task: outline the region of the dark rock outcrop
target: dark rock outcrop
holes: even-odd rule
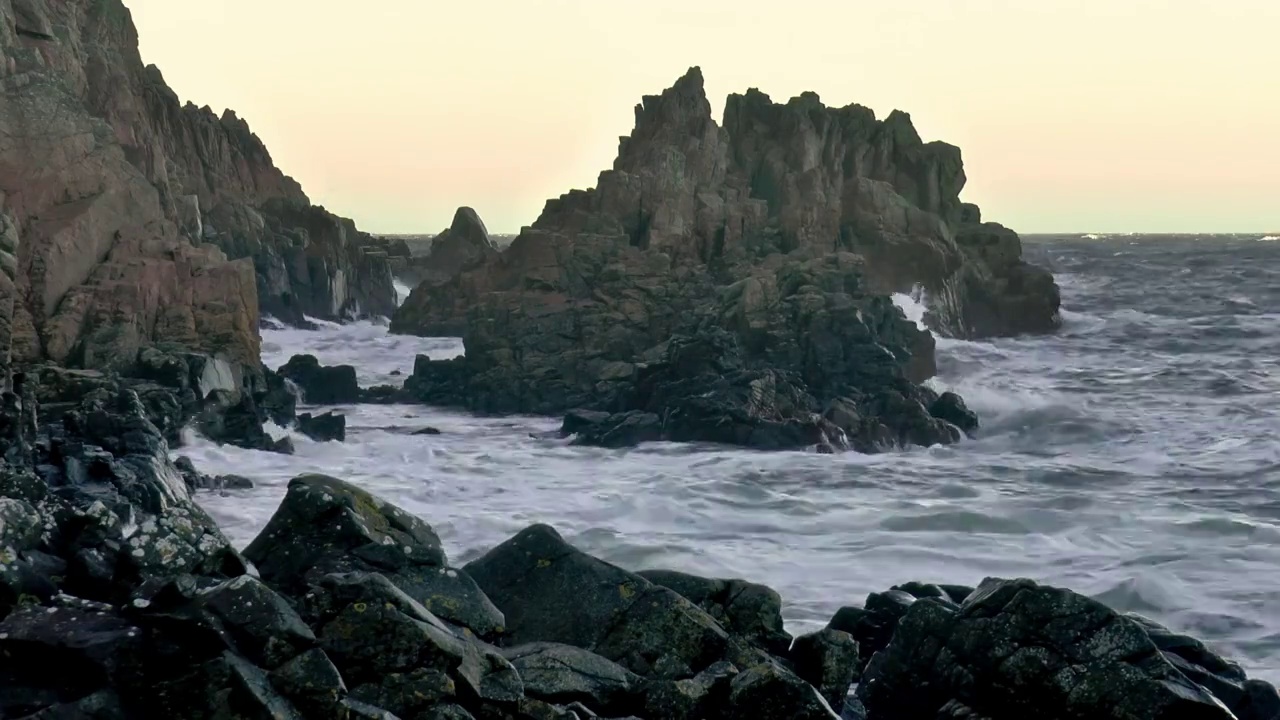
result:
[[[622,141],[613,169],[601,174],[597,188],[554,199],[507,250],[443,282],[423,282],[396,314],[392,330],[427,335],[462,330],[467,356],[451,362],[419,363],[406,391],[421,402],[464,406],[480,412],[558,414],[577,409],[618,414],[579,433],[579,441],[620,446],[650,439],[726,442],[765,448],[805,447],[872,449],[953,441],[976,426],[961,402],[941,398],[919,384],[933,374],[933,341],[890,302],[888,295],[922,285],[929,292],[934,327],[965,337],[1053,329],[1058,325],[1056,287],[1048,273],[1023,263],[1016,235],[975,232],[977,210],[957,200],[965,179],[956,147],[921,141],[902,112],[878,122],[865,107],[826,108],[810,93],[779,106],[757,91],[729,98],[723,129],[715,124],[696,68],[670,89],[637,107],[635,130]],[[676,338],[693,350],[686,359],[673,357]]]
[[[413,283],[415,289],[404,302],[408,309],[393,316],[392,332],[412,331],[421,334],[449,337],[463,335],[465,324],[460,322],[432,323],[432,317],[418,318],[414,311],[421,303],[413,298],[428,291],[421,287],[435,287],[445,284],[460,273],[474,269],[494,260],[499,252],[478,214],[471,207],[461,207],[456,212],[451,225],[432,240],[430,249],[425,255],[411,259],[399,276]]]
[[[1119,614],[1096,601],[1062,589],[1041,586],[1029,581],[988,579],[958,606],[950,598],[925,596],[913,602],[892,631],[892,639],[875,654],[862,676],[857,690],[871,720],[949,717],[978,717],[1000,720],[1028,717],[1046,718],[1111,717],[1129,720],[1167,718],[1218,720],[1270,717],[1256,714],[1253,697],[1244,688],[1244,674],[1210,653],[1190,650],[1208,666],[1197,665],[1205,674],[1199,677],[1179,667],[1182,656],[1160,649],[1159,644],[1173,635],[1164,629]],[[1170,645],[1191,648],[1193,644],[1174,641]],[[1274,696],[1274,689],[1264,689],[1262,694]]]
[[[278,369],[279,375],[295,383],[301,389],[303,402],[315,405],[344,404],[353,404],[361,401],[361,392],[354,367],[349,365],[322,366],[316,357],[309,355],[294,355],[284,366]]]
[[[290,597],[301,598],[325,576],[361,572],[379,574],[412,599],[447,622],[467,628],[480,637],[492,638],[504,632],[504,615],[488,600],[465,570],[449,567],[438,537],[428,525],[403,510],[346,483],[320,475],[304,475],[290,482],[288,494],[261,534],[245,549],[245,556],[256,563],[262,578]]]
[[[304,413],[298,416],[298,430],[308,437],[319,442],[335,441],[342,442],[346,439],[346,416],[332,412],[327,412],[317,416],[313,416],[309,413]]]

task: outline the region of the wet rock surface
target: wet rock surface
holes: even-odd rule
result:
[[[1140,617],[1119,614],[1088,598],[1023,580],[989,580],[976,588],[909,583],[869,597],[865,607],[844,607],[827,628],[792,640],[781,625],[782,599],[766,586],[664,570],[631,572],[581,552],[547,525],[533,525],[462,568],[451,567],[436,532],[423,520],[335,478],[309,474],[294,479],[275,516],[241,558],[192,498],[210,480],[188,461],[169,462],[167,444],[134,390],[96,387],[76,405],[41,420],[35,391],[23,376],[0,414],[0,438],[5,448],[0,484],[0,717],[365,718],[635,718],[673,720],[741,720],[764,718],[1114,718],[1136,719],[1275,720],[1280,695],[1201,643]]]
[[[298,416],[298,430],[308,437],[319,442],[332,441],[343,442],[346,437],[346,419],[344,415],[332,412],[327,412],[323,414],[314,416],[309,413],[303,413]]]
[[[361,398],[361,391],[357,381],[355,368],[349,365],[322,366],[313,355],[296,355],[277,371],[280,376],[293,382],[301,389],[303,398],[307,403],[315,405],[349,404],[359,402]]]

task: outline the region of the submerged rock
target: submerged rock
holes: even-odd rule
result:
[[[304,413],[298,416],[298,429],[310,438],[320,442],[332,441],[343,442],[346,437],[346,416],[331,411],[314,417],[309,413]]]

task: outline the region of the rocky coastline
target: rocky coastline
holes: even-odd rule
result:
[[[755,90],[729,98],[723,126],[714,123],[697,68],[637,108],[635,129],[596,188],[559,197],[506,249],[496,247],[476,212],[463,207],[420,262],[405,244],[374,237],[311,202],[239,116],[182,103],[155,67],[142,64],[129,12],[119,0],[0,0],[0,718],[125,720],[129,718],[387,720],[747,720],[777,718],[964,719],[1277,720],[1280,694],[1194,639],[1072,592],[1017,579],[976,579],[974,588],[909,582],[840,609],[825,628],[793,638],[782,621],[783,597],[750,579],[697,577],[669,569],[624,569],[581,552],[548,525],[533,525],[469,563],[453,564],[429,522],[335,477],[300,475],[257,540],[236,549],[198,502],[200,491],[251,486],[254,478],[208,475],[173,452],[188,430],[251,450],[292,452],[264,426],[294,427],[317,440],[345,440],[343,415],[298,413],[299,403],[432,403],[483,412],[564,415],[563,435],[614,448],[660,439],[762,448],[875,451],[956,441],[979,426],[959,395],[932,391],[933,337],[905,318],[888,296],[920,287],[930,298],[932,329],[963,338],[1053,331],[1059,323],[1057,287],[1048,272],[1023,262],[1018,236],[958,199],[965,177],[957,148],[922,141],[902,112],[878,121],[865,107],[827,108],[811,93],[779,105]],[[355,370],[298,355],[277,370],[262,367],[259,327],[267,315],[287,324],[389,315],[395,332],[463,336],[467,355],[448,361],[419,357],[403,388],[359,388]],[[394,271],[418,272],[412,297],[397,311]]]
[[[782,623],[783,598],[750,580],[703,578],[669,570],[630,571],[582,553],[547,525],[533,525],[462,567],[450,563],[440,537],[425,521],[346,482],[321,475],[299,475],[259,537],[238,553],[197,502],[197,488],[212,485],[188,464],[171,462],[167,443],[134,388],[103,383],[69,408],[41,408],[33,381],[20,375],[0,417],[0,678],[0,718],[404,718],[408,720],[641,718],[655,720],[762,720],[774,718],[959,719],[1273,720],[1280,716],[1280,694],[1194,639],[1066,590],[1017,579],[983,579],[975,588],[909,582],[840,609],[823,629],[793,638]]]

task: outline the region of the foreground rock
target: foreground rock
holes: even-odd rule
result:
[[[282,504],[258,538],[244,552],[255,563],[262,578],[287,595],[300,600],[326,576],[354,573],[373,573],[440,618],[484,638],[493,638],[504,631],[504,618],[465,571],[449,567],[438,537],[426,523],[397,507],[338,480],[320,475],[295,477]]]
[[[594,190],[572,192],[548,203],[541,216],[506,249],[445,281],[422,282],[393,318],[393,331],[427,335],[462,332],[467,355],[451,362],[419,362],[405,389],[420,402],[463,406],[483,413],[609,413],[577,432],[579,442],[619,447],[649,440],[704,441],[765,448],[871,449],[953,442],[976,428],[977,420],[954,395],[945,399],[919,384],[934,374],[933,338],[906,319],[888,295],[922,286],[929,292],[933,327],[963,337],[1051,331],[1059,325],[1057,288],[1048,272],[1022,262],[1019,238],[996,225],[981,225],[977,209],[958,200],[964,177],[958,149],[941,143],[923,144],[902,112],[878,122],[865,107],[826,108],[810,93],[779,106],[757,91],[729,98],[723,129],[715,123],[696,68],[668,90],[637,107],[635,128]]]
[[[1142,625],[1088,599],[1065,590],[1041,587],[1029,581],[988,580],[957,608],[951,603],[931,598],[920,599],[901,619],[888,646],[874,656],[859,685],[858,694],[872,718],[1005,717],[1069,718],[1084,717],[1148,718],[1236,718],[1208,688],[1197,685],[1164,657]]]
[[[658,570],[633,573],[579,551],[548,526],[535,524],[461,569],[450,567],[436,532],[422,520],[345,482],[313,474],[295,478],[275,515],[244,554],[258,567],[257,578],[193,500],[188,487],[207,484],[191,463],[170,464],[164,438],[133,389],[94,389],[74,407],[42,420],[29,379],[18,375],[0,413],[0,553],[0,717],[363,718],[641,718],[669,720],[1024,718],[1114,717],[1129,720],[1274,720],[1280,712],[1280,695],[1197,642],[1144,619],[1122,616],[1081,595],[1024,581],[989,580],[976,589],[910,583],[870,597],[865,608],[843,608],[826,629],[791,640],[781,625],[782,599],[766,586]]]

